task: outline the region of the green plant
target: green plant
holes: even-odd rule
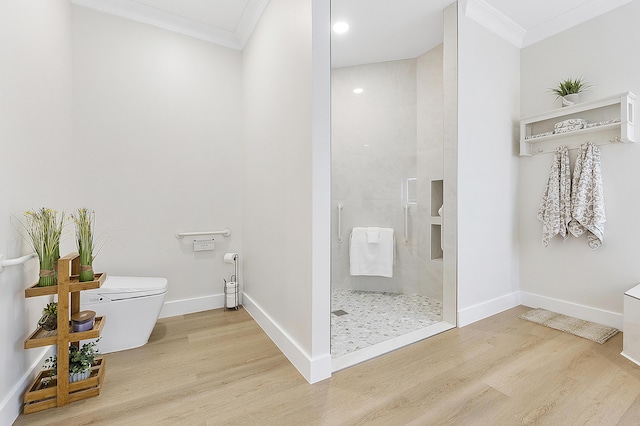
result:
[[[571,78],[559,81],[557,87],[550,89],[558,97],[563,97],[567,95],[580,93],[580,92],[588,89],[591,85],[587,84],[582,78],[578,78],[574,79]]]
[[[47,304],[45,308],[43,308],[42,316],[37,324],[44,329],[48,331],[57,329],[57,315],[58,311],[56,302],[52,302]]]
[[[24,212],[26,223],[21,223],[28,236],[26,239],[37,254],[40,262],[40,271],[39,286],[50,286],[55,285],[56,277],[56,268],[59,257],[59,245],[64,223],[64,211],[59,217],[57,211],[49,209],[43,207],[37,210]]]
[[[88,370],[95,362],[98,355],[100,354],[97,345],[98,340],[83,344],[80,348],[74,345],[69,345],[69,375],[74,374],[81,373]],[[50,376],[52,377],[57,375],[57,356],[53,355],[45,360],[44,368],[52,370]]]
[[[79,208],[75,215],[71,216],[75,224],[77,246],[80,258],[80,275],[79,280],[82,282],[93,280],[94,276],[92,267],[94,244],[94,234],[95,212],[86,208]]]

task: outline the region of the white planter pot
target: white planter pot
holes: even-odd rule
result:
[[[83,372],[73,374],[69,374],[69,383],[72,383],[87,379],[88,379],[91,373],[91,369],[89,369]]]
[[[579,103],[579,94],[575,93],[577,94],[570,94],[563,97],[562,98],[562,106],[564,107],[573,105]]]

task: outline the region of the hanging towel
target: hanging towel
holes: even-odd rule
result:
[[[597,249],[603,243],[605,216],[604,197],[599,148],[591,142],[587,142],[580,147],[576,161],[572,186],[571,209],[571,221],[569,225],[569,230],[574,236],[579,237],[586,231],[588,244],[591,249]]]
[[[379,228],[379,239],[378,243],[369,243],[367,239],[368,228],[362,227],[353,228],[350,240],[350,272],[351,276],[358,275],[393,277],[393,260],[394,230],[390,228]]]
[[[565,239],[568,237],[568,225],[571,219],[571,189],[570,166],[568,151],[567,147],[561,146],[556,149],[554,158],[541,204],[537,213],[537,218],[543,222],[543,236],[542,240],[545,247],[547,247],[552,237],[558,234]]]
[[[379,243],[380,235],[380,228],[376,227],[368,227],[367,230],[367,242],[369,243],[373,243],[377,244]]]

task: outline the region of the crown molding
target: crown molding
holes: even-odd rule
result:
[[[519,48],[523,47],[523,42],[527,31],[522,27],[495,8],[483,0],[467,0],[464,9],[465,16],[479,23]]]
[[[219,28],[176,15],[129,0],[111,0],[107,2],[103,0],[70,0],[74,4],[139,22],[151,25],[237,50],[242,50],[246,42],[249,38],[269,0],[250,0],[234,32],[223,30]]]
[[[580,24],[624,5],[634,0],[594,0],[573,9],[529,30],[526,34],[522,48],[528,46]]]

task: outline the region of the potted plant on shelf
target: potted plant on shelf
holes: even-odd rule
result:
[[[87,379],[91,373],[91,366],[94,364],[99,353],[97,346],[98,340],[86,343],[79,348],[74,345],[69,345],[69,383],[71,383]],[[54,355],[46,359],[44,366],[47,369],[51,369],[50,378],[57,375],[57,356]]]
[[[47,304],[45,308],[43,308],[43,314],[38,323],[38,325],[47,331],[57,330],[57,302],[52,302]]]
[[[80,260],[80,265],[79,282],[91,281],[95,278],[92,266],[94,243],[94,234],[95,212],[86,208],[79,208],[74,216],[72,215],[75,225],[76,233],[76,239]]]
[[[40,264],[39,278],[38,285],[42,287],[55,285],[57,280],[57,264],[59,257],[59,247],[60,239],[64,223],[64,212],[59,216],[55,210],[45,208],[41,208],[33,211],[26,211],[24,214],[26,220],[26,224],[21,223],[28,236],[27,240],[38,256]]]
[[[558,97],[562,98],[562,107],[573,105],[579,102],[579,93],[591,87],[581,78],[570,78],[558,82],[557,87],[550,89],[553,93],[557,95],[556,100]]]

